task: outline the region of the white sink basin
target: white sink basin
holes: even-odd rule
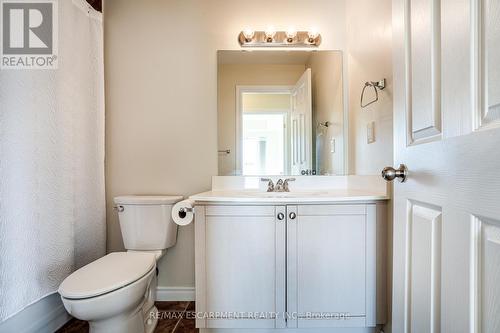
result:
[[[291,198],[308,197],[325,195],[329,193],[326,191],[304,191],[282,192],[271,192],[249,191],[242,191],[237,194],[245,197],[266,198]]]

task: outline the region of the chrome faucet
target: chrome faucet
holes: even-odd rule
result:
[[[268,178],[261,178],[261,181],[264,182],[268,182],[268,185],[267,192],[274,192],[275,190],[275,189],[272,179]]]
[[[267,192],[289,192],[289,182],[297,180],[294,178],[288,178],[284,180],[283,179],[279,179],[276,184],[275,186],[270,178],[261,178],[261,181],[266,182],[268,182],[268,185]]]
[[[285,180],[283,184],[283,191],[286,192],[290,192],[289,187],[289,182],[294,181],[297,179],[295,178],[289,178],[285,179]]]
[[[286,191],[284,189],[284,181],[281,179],[279,179],[276,184],[275,188],[275,192],[282,192]]]

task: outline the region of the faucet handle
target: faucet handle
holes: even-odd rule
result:
[[[268,178],[261,178],[260,181],[263,182],[268,182],[268,185],[267,192],[273,192],[274,190],[274,185],[272,179]]]
[[[278,192],[283,192],[284,190],[284,183],[283,179],[278,179],[277,183],[276,181],[275,191]]]
[[[296,181],[296,178],[289,178],[285,179],[285,180],[283,184],[283,189],[285,192],[289,192],[289,182],[294,181]]]

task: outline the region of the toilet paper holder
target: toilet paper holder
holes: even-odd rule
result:
[[[194,209],[190,207],[183,207],[179,209],[178,214],[180,218],[185,218],[188,212],[194,212]]]
[[[187,199],[178,202],[172,207],[171,214],[172,219],[177,225],[182,226],[188,225],[194,221],[195,211],[194,206],[194,200]]]

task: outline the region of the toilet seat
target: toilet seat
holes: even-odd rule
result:
[[[116,290],[133,283],[146,275],[155,267],[156,263],[155,255],[151,253],[131,252],[113,252],[79,269],[65,279],[61,284],[58,290],[62,297],[69,299],[82,299],[94,297],[108,293]]]

